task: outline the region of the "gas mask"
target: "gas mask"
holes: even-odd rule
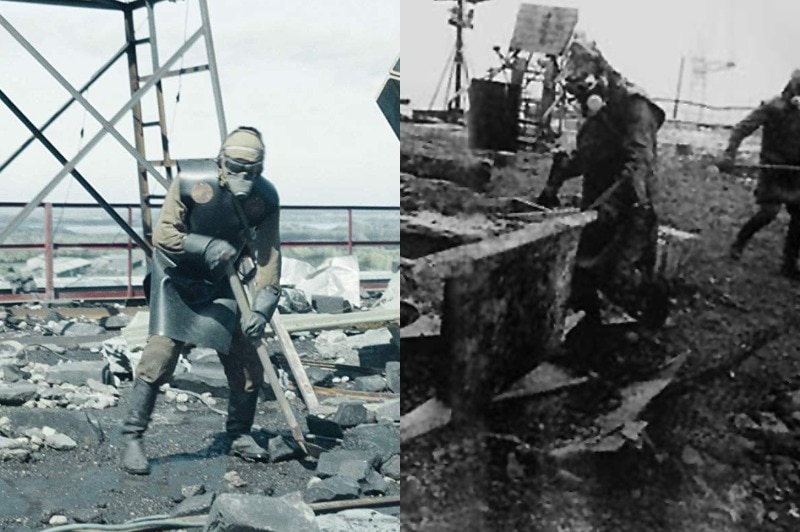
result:
[[[798,96],[793,96],[790,100],[790,102],[795,109],[800,109],[800,95],[796,95]]]
[[[242,199],[248,196],[256,179],[260,176],[263,170],[264,145],[260,134],[256,129],[247,127],[240,127],[227,136],[220,151],[218,162],[221,183],[229,188],[236,197]]]
[[[248,196],[256,179],[261,175],[263,168],[262,162],[253,163],[249,163],[238,160],[220,156],[220,167],[224,178],[224,182],[236,197],[242,199]]]

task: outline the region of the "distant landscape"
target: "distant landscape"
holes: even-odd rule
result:
[[[303,247],[301,242],[346,242],[348,219],[346,210],[295,210],[286,208],[281,213],[281,237],[285,245],[283,249],[284,256],[305,261],[317,267],[325,258],[348,254],[347,245]],[[128,242],[128,235],[100,208],[58,208],[53,209],[53,231],[55,244],[80,243],[124,244]],[[353,211],[353,241],[400,241],[399,210],[381,211]],[[92,263],[81,275],[107,276],[126,275],[127,251],[118,250],[57,249],[54,257],[83,259]],[[354,246],[354,253],[358,256],[360,270],[389,270],[399,261],[400,247],[396,246]],[[44,209],[36,209],[9,238],[6,244],[19,243],[44,244]],[[43,252],[37,249],[5,250],[0,254],[0,276],[7,276],[12,268],[16,272],[28,270],[27,260],[42,256]],[[144,275],[146,269],[143,252],[134,249],[134,276]],[[0,208],[0,228],[5,228],[21,209]],[[141,235],[141,217],[137,206],[131,210],[131,227]],[[128,219],[128,212],[125,208],[116,210],[124,220]],[[152,218],[157,219],[159,212],[154,209]]]

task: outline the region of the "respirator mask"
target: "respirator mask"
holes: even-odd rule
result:
[[[256,179],[261,175],[263,168],[264,146],[259,132],[253,128],[240,127],[229,135],[224,142],[218,158],[221,182],[231,190],[235,197],[242,199],[249,195]]]

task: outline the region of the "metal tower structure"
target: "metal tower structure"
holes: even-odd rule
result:
[[[447,24],[454,26],[456,30],[455,43],[446,63],[429,106],[432,109],[438,96],[443,81],[447,76],[447,84],[444,95],[445,110],[452,111],[458,114],[462,112],[462,101],[463,91],[469,84],[469,72],[464,53],[464,43],[463,30],[472,28],[472,20],[474,11],[464,12],[464,0],[455,0],[456,4],[450,11],[450,17]],[[486,0],[465,0],[473,4]],[[451,94],[451,86],[454,89]]]
[[[151,194],[152,179],[167,189],[172,179],[173,168],[177,165],[170,155],[162,85],[162,78],[205,71],[210,74],[220,138],[224,140],[227,130],[213,43],[207,0],[196,0],[200,6],[201,24],[167,60],[161,61],[157,41],[154,5],[163,0],[0,0],[72,8],[96,9],[118,11],[124,19],[125,34],[122,46],[78,89],[70,84],[54,65],[50,64],[34,46],[6,19],[0,14],[0,24],[72,97],[41,126],[36,126],[0,87],[0,101],[22,122],[32,135],[0,166],[0,173],[36,139],[64,166],[59,171],[5,228],[0,229],[0,245],[4,242],[63,179],[68,174],[72,175],[91,196],[149,257],[151,250],[152,220],[151,209],[155,195]],[[111,135],[136,161],[142,219],[142,237],[137,233],[109,204],[78,170],[77,165],[98,143],[106,134]],[[93,137],[69,160],[48,139],[44,132],[73,102],[78,102],[103,128]],[[123,55],[127,60],[130,90],[130,97],[111,118],[106,118],[82,96]],[[174,65],[202,38],[205,44],[206,64],[173,70]],[[161,152],[157,158],[148,159],[145,149],[145,128],[157,128],[161,131]],[[153,89],[158,110],[158,121],[143,122],[142,97]],[[115,124],[130,113],[133,119],[134,145],[130,144],[118,131]],[[137,38],[134,23],[134,14],[140,9],[147,9],[148,32],[146,37]],[[148,45],[153,71],[145,75],[140,71],[138,58],[139,46]]]

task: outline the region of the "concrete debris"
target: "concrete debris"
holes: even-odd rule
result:
[[[324,331],[320,332],[315,341],[315,347],[322,348],[333,345],[343,343],[347,341],[347,337],[344,332],[337,330],[333,330],[329,331]]]
[[[360,450],[374,452],[379,455],[381,464],[387,460],[393,455],[400,453],[400,444],[399,429],[392,423],[376,423],[378,424],[361,425],[345,431],[343,442],[343,448],[347,450]]]
[[[101,352],[104,359],[109,365],[109,368],[112,374],[128,377],[133,376],[133,369],[138,363],[141,357],[141,352],[132,352],[128,347],[128,343],[124,337],[115,337],[106,340],[102,343]]]
[[[227,398],[229,394],[229,387],[225,376],[224,371],[220,365],[213,366],[209,365],[200,365],[194,364],[191,372],[187,372],[174,375],[170,385],[176,388],[191,391],[200,394],[209,393],[215,397]]]
[[[239,488],[247,486],[247,482],[241,478],[237,471],[229,471],[224,474],[224,479],[230,486],[235,488]]]
[[[22,382],[24,383],[0,384],[0,405],[11,406],[20,406],[35,398],[37,391],[37,386],[34,384]]]
[[[306,502],[310,503],[352,499],[358,498],[360,493],[360,488],[358,482],[352,479],[339,476],[334,476],[313,484],[305,493],[304,498]]]
[[[336,412],[330,419],[344,429],[347,428],[355,427],[368,421],[368,417],[367,410],[361,402],[348,401],[339,404]]]
[[[66,525],[69,521],[67,517],[63,515],[57,514],[49,518],[48,524],[54,526]]]
[[[106,329],[94,323],[79,322],[75,321],[76,322],[69,322],[60,332],[61,335],[66,336],[99,336],[106,333]]]
[[[44,444],[48,447],[57,450],[70,450],[77,447],[77,443],[70,437],[54,431],[51,433],[45,432]]]
[[[362,494],[368,496],[381,496],[386,493],[388,484],[382,475],[373,469],[370,469],[367,473],[364,479],[359,481],[359,486],[360,484]]]
[[[357,464],[360,469],[362,463],[365,471],[367,467],[379,467],[383,461],[378,453],[372,451],[350,450],[336,449],[331,451],[322,453],[317,464],[316,474],[321,478],[326,478],[340,475],[341,470],[347,471],[352,473]]]
[[[121,313],[107,317],[101,320],[100,324],[104,329],[109,330],[119,330],[129,325],[132,320],[132,316],[125,314]]]
[[[92,379],[99,382],[106,383],[111,382],[109,366],[107,362],[103,361],[79,361],[75,362],[68,362],[49,367],[45,375],[46,381],[53,384],[68,383],[78,386],[86,385],[88,380]]]
[[[400,274],[399,271],[394,273],[387,286],[376,305],[376,307],[398,309],[400,308],[401,294]]]
[[[0,361],[7,360],[12,361],[21,358],[24,353],[25,346],[17,341],[8,340],[6,341],[0,342]]]
[[[352,509],[332,514],[325,514],[317,516],[317,523],[321,532],[380,532],[393,530],[400,531],[400,519],[396,516],[392,516],[367,509]]]
[[[399,454],[393,456],[388,460],[381,466],[381,473],[387,477],[397,481],[401,480],[400,479],[401,465],[401,457]]]
[[[401,393],[401,385],[400,362],[396,361],[388,361],[385,367],[386,378],[389,390],[395,393]]]
[[[329,369],[312,366],[305,368],[307,377],[313,386],[330,386],[334,373],[334,371]]]
[[[181,494],[184,498],[188,498],[207,493],[206,492],[205,485],[201,484],[195,485],[181,486]]]
[[[370,375],[366,376],[356,377],[353,382],[354,388],[355,390],[371,392],[382,392],[386,387],[386,381],[381,375]]]
[[[176,506],[170,513],[170,517],[174,518],[179,517],[208,514],[216,496],[216,493],[205,493],[188,497]]]
[[[206,493],[188,497],[175,507],[170,513],[170,517],[174,518],[179,517],[208,514],[213,504],[216,494],[214,493]]]
[[[21,380],[25,380],[30,378],[31,374],[12,364],[6,364],[4,365],[0,365],[0,381],[4,381],[10,383],[17,382]]]
[[[344,298],[337,296],[332,296],[314,295],[312,298],[312,306],[316,312],[327,314],[340,314],[349,310],[350,310],[350,305]]]
[[[279,303],[279,310],[281,314],[304,313],[312,312],[312,306],[306,294],[301,290],[293,288],[288,288],[284,287],[282,290],[282,294]]]
[[[276,498],[252,495],[221,494],[214,500],[203,532],[314,532],[319,530],[313,512],[309,506],[301,501],[295,501],[285,498]]]
[[[369,405],[368,408],[374,411],[377,421],[385,421],[400,422],[401,418],[401,410],[400,399],[393,399],[377,404]]]
[[[405,442],[422,435],[435,429],[446,425],[450,422],[452,411],[447,405],[435,398],[432,398],[402,417],[400,423],[401,442]]]
[[[270,462],[275,463],[290,460],[300,455],[300,450],[295,446],[290,444],[284,437],[279,435],[272,438],[268,441],[268,447]]]

